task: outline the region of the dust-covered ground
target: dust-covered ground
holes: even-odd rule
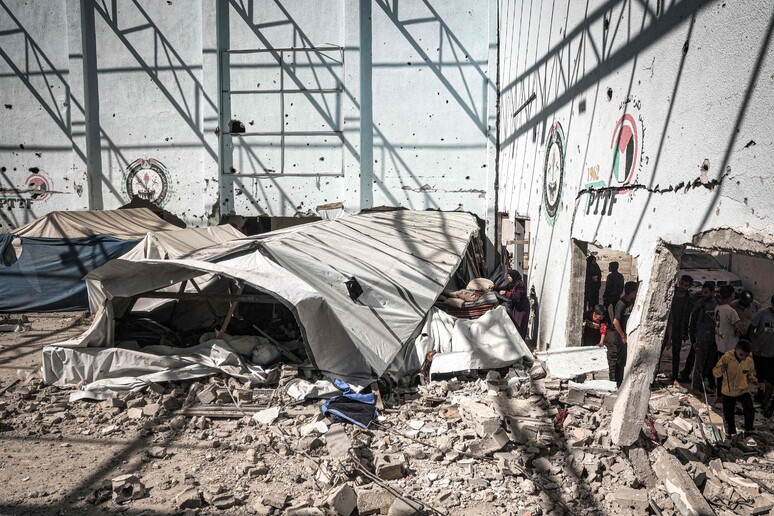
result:
[[[383,392],[385,410],[368,430],[322,417],[319,399],[293,404],[280,386],[271,400],[278,417],[262,411],[268,423],[257,423],[248,412],[228,418],[183,415],[181,410],[194,407],[210,394],[223,409],[240,411],[229,394],[246,388],[227,376],[153,386],[106,401],[68,401],[71,391],[43,385],[37,374],[42,346],[74,336],[86,329],[86,314],[31,315],[28,331],[0,335],[0,514],[360,514],[535,514],[676,514],[687,503],[722,514],[767,514],[773,501],[774,440],[769,420],[756,416],[756,449],[731,441],[710,446],[698,421],[719,423],[717,409],[710,412],[700,400],[672,386],[655,390],[639,442],[625,450],[611,445],[608,426],[615,395],[577,389],[548,375],[540,365],[463,375],[417,387],[402,386]],[[295,374],[286,367],[285,380]]]

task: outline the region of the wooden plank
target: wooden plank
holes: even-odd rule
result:
[[[252,327],[268,340],[287,358],[295,363],[300,364],[303,362],[301,359],[294,354],[287,348],[274,339],[269,335],[257,326],[253,324]]]
[[[217,333],[215,337],[219,339],[222,338],[238,305],[239,301],[238,299],[230,302],[230,306],[221,329]],[[241,283],[237,291],[237,296],[241,295],[244,289],[245,285]]]

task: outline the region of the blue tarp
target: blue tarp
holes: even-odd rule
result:
[[[123,240],[107,236],[94,236],[78,238],[35,238],[21,237],[21,255],[14,260],[14,253],[11,244],[13,234],[0,235],[0,312],[34,312],[87,310],[89,306],[86,286],[83,278],[87,273],[109,261],[126,253],[137,244],[140,240]]]

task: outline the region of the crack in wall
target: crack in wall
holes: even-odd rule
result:
[[[479,197],[484,197],[486,194],[485,190],[477,189],[458,189],[454,190],[438,189],[433,187],[428,184],[426,184],[419,187],[412,187],[405,184],[401,189],[411,191],[417,193],[435,192],[444,193],[474,193],[479,194]]]
[[[660,194],[683,191],[683,193],[688,192],[690,189],[702,186],[711,191],[722,183],[725,178],[730,176],[731,172],[731,167],[727,166],[725,171],[719,178],[710,180],[704,171],[694,180],[687,182],[683,181],[665,188],[661,188],[658,184],[654,187],[649,187],[643,184],[637,184],[617,186],[609,186],[597,188],[591,187],[581,189],[576,196],[576,201],[584,194],[598,194],[606,192],[625,192],[637,190],[644,190],[650,193],[656,194]]]

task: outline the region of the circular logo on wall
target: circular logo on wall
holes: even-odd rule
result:
[[[561,125],[557,121],[550,129],[547,139],[544,166],[543,201],[546,215],[549,223],[554,224],[559,211],[560,204],[563,187],[563,180],[565,164],[565,137]]]
[[[37,201],[44,201],[50,197],[51,185],[47,178],[41,174],[34,173],[25,180],[25,184],[32,200]]]
[[[640,145],[637,124],[634,118],[631,114],[624,114],[619,120],[616,125],[611,143],[611,147],[614,151],[613,160],[613,176],[618,183],[624,185],[631,184],[636,171]]]
[[[164,206],[168,200],[170,189],[170,179],[168,170],[161,162],[153,158],[147,159],[138,159],[132,162],[127,168],[124,180],[124,187],[127,195],[130,200],[135,196],[153,203],[160,207]]]

